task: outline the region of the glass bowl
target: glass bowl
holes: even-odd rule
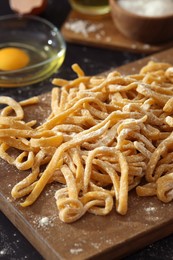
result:
[[[109,3],[108,0],[86,0],[88,1],[80,0],[69,0],[69,4],[70,3],[72,8],[76,11],[82,14],[91,16],[100,15],[105,15],[109,13],[110,11]]]
[[[15,70],[10,70],[6,71],[0,70],[0,87],[18,87],[22,86],[29,85],[39,82],[47,78],[58,70],[58,69],[62,64],[64,60],[66,51],[66,46],[65,42],[58,29],[52,24],[46,20],[42,18],[35,16],[6,15],[0,17],[0,50],[7,47],[11,47],[18,48],[26,52],[29,56],[30,60],[29,64],[21,69]]]

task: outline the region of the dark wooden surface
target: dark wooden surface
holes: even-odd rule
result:
[[[134,54],[128,52],[114,51],[103,49],[77,45],[78,44],[67,44],[67,55],[63,65],[57,74],[58,77],[71,78],[75,77],[71,70],[71,65],[76,62],[80,64],[87,74],[95,74],[100,73],[143,57],[143,54]],[[15,260],[22,259],[36,259],[40,260],[44,258],[34,248],[1,212],[0,215],[0,259],[11,259]],[[124,259],[173,259],[173,236],[171,235],[155,243],[150,245],[134,254],[127,257]],[[18,100],[20,100],[36,95],[50,91],[52,86],[49,78],[42,83],[17,89],[0,89],[0,95],[8,95],[13,97]],[[60,28],[67,16],[70,10],[70,8],[67,1],[59,2],[55,0],[53,1],[50,0],[48,7],[44,14],[41,15],[52,22]],[[11,13],[6,0],[1,0],[0,15]],[[4,208],[4,204],[2,204],[5,201],[12,205],[8,202],[8,198],[1,197],[1,208],[7,213],[11,210],[10,206]],[[145,242],[147,244],[154,240],[161,238],[161,236],[156,232],[154,232],[154,237],[148,237]],[[14,215],[11,217],[14,224],[19,228],[21,225],[20,219]],[[27,231],[27,237],[32,240],[35,233],[31,233],[30,225]],[[166,226],[166,233],[169,231],[171,234],[172,222],[168,222]],[[134,251],[136,245],[127,243],[127,248],[131,246]],[[99,251],[98,244],[93,244],[97,253]],[[170,216],[169,211],[163,209],[164,214]],[[8,167],[7,166],[2,168],[8,171]],[[162,233],[162,237],[166,235],[165,233]],[[103,259],[108,258],[103,255]],[[80,244],[76,245],[75,249]],[[39,246],[36,247],[40,250]],[[8,187],[8,193],[10,187]],[[48,256],[50,260],[52,258]],[[43,241],[44,246],[45,241]]]

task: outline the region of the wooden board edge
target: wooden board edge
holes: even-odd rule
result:
[[[35,231],[33,227],[31,225],[27,226],[28,222],[26,226],[26,221],[17,209],[4,197],[0,194],[0,209],[14,225],[38,251],[43,256],[48,260],[51,255],[51,260],[53,260],[62,259],[57,252],[52,250],[46,242],[40,237],[40,239],[36,244],[34,239],[35,235]],[[129,246],[131,247],[130,252],[131,253],[135,252],[135,251],[140,249],[149,244],[154,242],[158,240],[158,237],[160,239],[171,234],[173,231],[173,224],[170,220],[170,222],[166,223],[161,226],[160,226],[164,231],[160,237],[160,232],[158,236],[158,231],[159,233],[158,226],[156,229],[156,227],[150,231],[141,236],[141,235],[132,238],[134,239],[128,239]],[[106,259],[103,257],[123,257],[127,255],[127,251],[126,253],[124,250],[122,254],[122,247],[124,244],[122,243],[120,247],[112,247],[111,250],[103,252],[100,254],[95,255],[97,256],[93,256],[93,258],[98,257],[101,259]],[[140,62],[141,66],[147,61],[151,59],[151,56],[144,58],[116,68],[114,68],[120,70],[125,66],[129,65],[128,66],[132,67],[132,64],[135,64],[136,62]],[[135,241],[143,240],[146,236],[147,242],[145,239],[145,242],[141,243],[140,247],[136,248],[135,243]],[[163,52],[160,52],[153,57],[157,58],[157,56],[161,54],[164,56],[164,52],[166,54],[169,50],[169,49]],[[28,232],[23,233],[23,229],[27,229]],[[19,223],[17,218],[21,218],[21,222]],[[173,50],[173,48],[170,48],[170,50]],[[148,237],[149,233],[150,235],[148,240]],[[8,212],[12,213],[14,214],[8,214],[10,213]],[[129,251],[128,249],[128,253],[129,255]],[[153,233],[150,232],[152,231]],[[43,246],[44,243],[44,248]],[[116,251],[116,256],[115,254]]]
[[[86,20],[91,22],[102,22],[102,18],[93,17],[84,15],[76,12],[73,10],[71,10],[61,27],[60,31],[66,41],[70,43],[74,43],[81,44],[86,46],[90,46],[100,48],[105,48],[109,49],[114,50],[128,51],[134,53],[139,53],[150,54],[163,51],[164,50],[172,47],[173,45],[173,41],[167,43],[162,43],[155,45],[151,45],[146,43],[140,42],[127,38],[123,35],[121,36],[125,39],[124,40],[129,42],[129,44],[126,43],[125,45],[121,46],[120,43],[113,43],[112,41],[108,42],[104,41],[105,42],[100,45],[100,39],[98,42],[93,39],[89,39],[89,40],[80,34],[75,33],[68,30],[67,30],[65,25],[72,19]],[[109,16],[105,16],[106,19]],[[136,48],[133,47],[136,45]],[[103,16],[103,20],[104,22],[104,18]],[[121,34],[120,31],[119,34]],[[144,47],[147,46],[146,48]]]
[[[62,259],[58,253],[50,247],[48,243],[42,238],[44,237],[39,236],[39,239],[35,240],[36,231],[35,230],[28,222],[26,224],[26,219],[19,213],[21,212],[17,210],[16,207],[0,194],[0,209],[2,212],[10,221],[20,232],[33,247],[47,260],[57,260]],[[37,232],[37,236],[38,238],[38,234]]]

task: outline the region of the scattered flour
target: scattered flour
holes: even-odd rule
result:
[[[102,28],[103,28],[103,24],[101,23],[90,23],[89,21],[85,20],[69,20],[71,21],[67,22],[66,21],[65,28],[73,32],[78,34],[82,34],[84,37],[88,37],[89,33],[97,32],[98,31]],[[103,35],[103,29],[101,32],[101,35]]]
[[[49,226],[48,225],[50,224],[50,221],[48,217],[42,217],[39,221],[39,227]]]
[[[73,254],[77,255],[78,254],[84,251],[83,250],[82,248],[72,248],[71,250],[70,248],[70,253]]]
[[[7,248],[3,248],[0,252],[0,257],[6,255],[7,251]]]
[[[156,210],[156,208],[154,207],[149,207],[145,208],[145,211],[148,213],[155,212]]]
[[[33,224],[37,226],[38,228],[42,228],[47,229],[50,227],[53,227],[54,226],[54,222],[57,216],[58,215],[50,215],[52,216],[47,217],[49,216],[41,216],[43,217],[33,219]]]
[[[13,246],[14,244],[15,245],[17,249],[17,246],[15,241],[14,240],[13,245],[10,243],[9,244],[8,237],[7,235],[0,232],[1,245],[0,252],[0,259],[11,259],[10,257],[11,255],[15,255],[15,249],[14,251]]]
[[[99,243],[91,243],[91,244],[94,248],[99,249],[101,244]]]
[[[111,245],[113,243],[111,239],[109,239],[105,240],[106,243]]]
[[[148,44],[144,44],[143,47],[143,49],[148,50],[146,49],[150,49],[151,46]]]
[[[137,45],[136,44],[132,44],[131,47],[132,49],[136,49],[137,47]]]

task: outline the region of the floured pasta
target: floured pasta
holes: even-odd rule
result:
[[[124,76],[118,72],[114,71],[105,76],[86,76],[82,70],[77,64],[73,65],[73,69],[77,74],[77,78],[70,81],[62,79],[54,79],[53,84],[58,86],[52,89],[51,113],[44,123],[36,127],[36,121],[24,122],[24,115],[23,106],[38,102],[37,97],[19,103],[8,97],[1,97],[0,102],[7,105],[1,112],[0,119],[0,157],[21,170],[30,170],[28,176],[14,186],[11,193],[13,198],[16,199],[27,196],[21,206],[25,207],[34,203],[44,189],[46,185],[52,182],[62,183],[62,188],[56,191],[55,197],[60,219],[64,222],[71,223],[82,217],[87,211],[97,215],[107,215],[114,207],[119,214],[124,215],[128,210],[128,195],[130,190],[135,188],[138,196],[157,196],[159,200],[167,203],[173,200],[173,107],[173,77],[171,64],[150,61],[147,65],[140,70],[139,74]],[[11,147],[17,149],[16,157],[10,155],[9,151]],[[41,165],[45,165],[45,170],[41,172]]]

